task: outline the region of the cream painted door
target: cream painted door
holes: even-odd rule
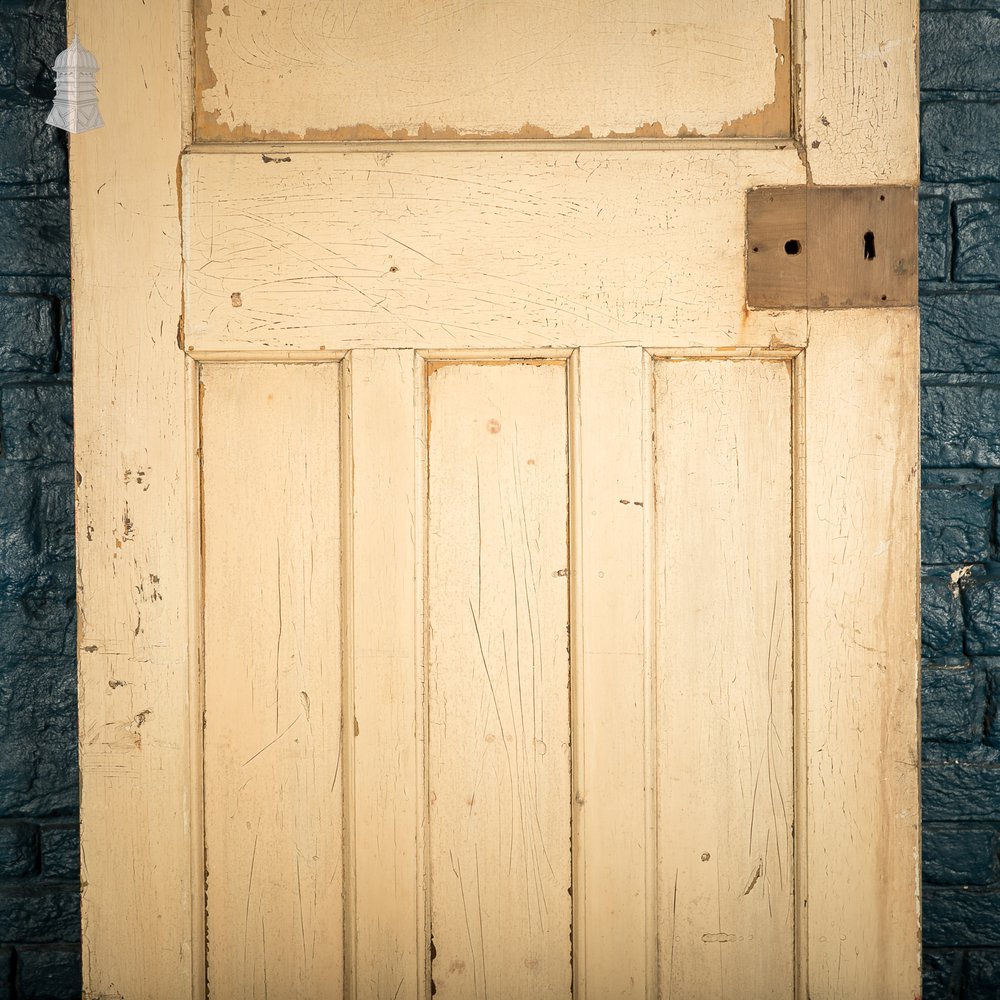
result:
[[[862,0],[616,0],[610,3],[204,0],[131,4],[78,0],[69,17],[99,59],[104,130],[73,137],[72,184],[79,565],[85,996],[95,998],[513,998],[911,998],[919,993],[917,738],[917,316],[912,305],[843,309],[747,308],[747,191],[760,186],[913,186],[916,182],[915,3]],[[789,230],[808,254],[819,234]]]

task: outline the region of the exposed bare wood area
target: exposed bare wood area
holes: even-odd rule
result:
[[[752,308],[843,308],[911,306],[917,303],[917,191],[909,187],[858,186],[849,188],[803,186],[788,188],[757,188],[747,195],[747,304]]]
[[[567,406],[566,366],[558,361],[528,364],[445,363],[430,368],[428,391],[427,623],[429,848],[432,978],[436,997],[530,996],[546,1000],[571,996],[571,866]]]
[[[532,3],[511,7],[498,3],[447,4],[405,3],[394,0],[344,5],[317,5],[306,0],[278,3],[263,0],[197,0],[197,135],[202,140],[304,139],[549,138],[697,135],[789,136],[792,77],[788,0],[726,0],[708,7],[686,0],[666,7],[648,0],[619,0],[596,7]]]
[[[792,997],[794,992],[793,751],[791,378],[789,361],[689,361],[658,361],[656,368],[656,653],[655,664],[659,942],[659,996],[666,998]]]

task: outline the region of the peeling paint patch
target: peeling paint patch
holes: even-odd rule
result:
[[[791,135],[792,126],[792,111],[791,94],[792,88],[790,19],[772,18],[775,52],[775,74],[774,97],[772,102],[725,123],[716,135],[720,137],[774,137]]]

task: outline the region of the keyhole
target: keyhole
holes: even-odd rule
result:
[[[786,241],[784,248],[786,255],[796,255],[800,252],[801,246],[800,241],[793,239]]]
[[[864,235],[864,260],[874,260],[876,256],[874,233],[871,231],[867,231]]]

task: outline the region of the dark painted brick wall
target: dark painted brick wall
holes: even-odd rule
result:
[[[64,44],[65,0],[0,0],[0,1000],[68,1000],[80,997],[76,728],[74,577],[69,302],[68,204],[65,136],[44,123],[54,87],[49,67]]]
[[[920,225],[923,397],[923,738],[925,999],[996,1000],[1000,995],[1000,562],[997,521],[1000,480],[1000,0],[924,0],[921,18],[922,178]]]
[[[1000,0],[927,0],[922,14],[923,168],[921,231],[924,464],[924,864],[926,999],[983,1000],[1000,996],[1000,555],[997,534],[997,491],[1000,486]],[[64,1000],[79,996],[77,791],[76,782],[68,239],[65,142],[61,134],[43,124],[53,84],[48,68],[62,45],[63,0],[0,0],[0,1000]]]

